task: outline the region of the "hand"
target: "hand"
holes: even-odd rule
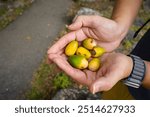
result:
[[[106,48],[104,49],[108,52],[112,51],[118,47],[122,39],[123,39],[127,32],[121,25],[113,20],[108,19],[103,17],[97,16],[80,16],[76,18],[73,24],[68,27],[70,30],[74,30],[73,31],[65,35],[61,38],[60,38],[58,42],[51,47],[48,51],[48,54],[55,53],[57,53],[64,50],[64,47],[71,41],[75,39],[79,40],[77,41],[82,41],[86,38],[90,37],[95,39],[101,47]]]
[[[85,19],[86,24],[82,24],[83,22],[83,20],[81,20],[76,19],[75,23],[70,26],[69,25],[69,29],[77,29],[65,35],[56,42],[48,51],[48,55],[49,59],[55,63],[64,71],[74,79],[80,83],[88,86],[92,92],[96,92],[99,88],[96,89],[95,85],[92,83],[96,83],[96,82],[99,78],[97,77],[97,73],[102,71],[101,70],[101,69],[96,73],[97,72],[92,72],[88,70],[81,71],[81,70],[73,68],[68,62],[67,63],[66,57],[64,54],[64,50],[67,44],[72,41],[72,40],[77,39],[79,42],[84,40],[86,38],[91,37],[96,39],[99,45],[105,48],[107,52],[114,50],[120,43],[121,39],[123,36],[122,29],[118,27],[120,26],[115,21],[111,20],[98,16],[82,16],[87,19],[89,19],[86,21]],[[109,82],[106,84],[106,87],[100,90],[99,91],[110,89],[107,86],[107,85]],[[92,17],[92,20],[88,20],[91,19]],[[119,62],[121,61],[118,62],[121,64],[123,64]],[[77,24],[77,25],[74,24],[78,23]],[[82,23],[80,22],[81,21],[82,21]]]
[[[94,93],[101,91],[107,91],[111,89],[117,82],[129,76],[131,73],[133,66],[133,62],[131,58],[123,54],[119,53],[107,53],[109,54],[105,54],[101,59],[102,65],[98,72],[97,70],[96,76],[96,80],[90,85],[90,91]]]
[[[125,55],[118,53],[107,53],[109,54],[104,54],[102,58],[101,59],[102,65],[100,69],[96,72],[94,72],[87,70],[81,70],[73,68],[67,61],[65,55],[55,54],[51,54],[50,53],[49,58],[54,62],[64,71],[76,81],[84,85],[88,86],[91,92],[94,93],[101,91],[105,91],[109,90],[120,80],[129,76],[132,70],[133,64],[132,59],[129,57]]]
[[[117,21],[109,19],[99,16],[77,16],[79,17],[75,18],[73,24],[71,24],[68,28],[71,30],[75,31],[82,30],[83,34],[88,37],[90,37],[96,39],[99,45],[105,48],[109,52],[117,48],[122,40],[125,36],[128,30],[126,27],[124,27]]]

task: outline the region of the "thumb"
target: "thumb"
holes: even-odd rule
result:
[[[78,17],[72,24],[68,26],[68,29],[73,30],[77,30],[81,28],[83,26],[82,21],[82,19],[81,21]]]
[[[110,81],[108,81],[106,77],[102,77],[98,79],[94,82],[92,84],[90,87],[90,91],[94,94],[101,91],[106,91],[110,89],[111,87],[112,86]]]
[[[73,20],[75,21],[70,25],[69,24],[68,29],[73,30],[77,30],[83,27],[91,27],[92,29],[93,24],[93,20],[94,16],[79,16]]]
[[[107,91],[111,89],[119,80],[119,76],[118,78],[117,73],[116,73],[110,72],[112,73],[105,75],[107,76],[103,76],[99,78],[95,81],[94,81],[90,87],[90,91],[94,94],[101,91]]]

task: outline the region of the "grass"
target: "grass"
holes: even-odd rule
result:
[[[54,88],[55,89],[57,90],[67,88],[71,86],[72,84],[71,80],[65,73],[61,72],[59,73],[57,73],[53,80],[52,79]]]
[[[5,6],[4,8],[0,8],[0,17],[4,15],[8,10]]]
[[[49,94],[47,93],[50,92],[51,90],[52,81],[51,83],[52,80],[50,76],[49,78],[50,74],[53,78],[52,70],[56,69],[54,68],[56,67],[51,65],[46,64],[45,60],[43,60],[43,62],[41,64],[38,69],[33,76],[33,79],[31,83],[32,86],[30,90],[27,92],[26,97],[28,99],[44,99],[48,98]]]
[[[22,14],[24,11],[25,10],[29,7],[31,6],[31,0],[14,0],[16,1],[20,1],[24,3],[24,5],[22,6],[17,7],[15,8],[16,7],[9,9],[5,7],[0,9],[0,31],[6,27],[7,26],[19,16],[22,15]],[[10,0],[6,0],[6,4],[7,2],[8,1]]]
[[[68,76],[64,73],[54,64],[48,64],[46,59],[44,59],[36,72],[34,73],[32,82],[31,83],[32,87],[28,91],[26,94],[26,99],[30,99],[30,100],[34,99],[38,100],[43,99],[51,99],[53,95],[57,92],[57,90],[70,87],[72,85],[72,81],[70,80],[69,76]]]

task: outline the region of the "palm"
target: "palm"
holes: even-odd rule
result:
[[[81,84],[88,86],[90,86],[95,79],[96,77],[96,72],[92,72],[88,70],[83,70],[83,71],[72,67],[68,62],[65,55],[62,53],[58,54],[51,54],[50,53],[49,58],[54,62],[64,71],[76,81]]]
[[[51,60],[55,63],[64,71],[69,75],[75,80],[82,84],[84,84],[88,86],[89,86],[98,78],[96,77],[97,73],[100,74],[100,69],[96,74],[96,72],[92,72],[88,70],[81,71],[81,70],[73,68],[67,61],[66,56],[64,54],[64,50],[66,45],[71,41],[75,39],[79,40],[77,41],[81,41],[83,40],[89,36],[91,35],[86,36],[88,35],[81,29],[80,29],[76,31],[74,31],[72,32],[67,34],[61,38],[58,42],[51,47],[48,51],[49,56],[50,60]],[[110,50],[110,44],[112,43],[113,45],[113,42],[105,42],[101,42],[97,40],[98,44],[103,44],[103,47]]]
[[[102,65],[100,69],[96,72],[93,72],[89,70],[83,70],[83,71],[72,67],[68,62],[66,57],[63,53],[55,54],[51,54],[50,53],[49,58],[54,62],[64,71],[72,78],[79,83],[83,85],[85,85],[89,87],[92,92],[94,90],[90,88],[93,86],[91,85],[96,84],[98,88],[99,87],[101,88],[98,90],[102,90],[102,91],[111,89],[122,77],[121,74],[125,71],[122,68],[124,68],[124,66],[122,67],[122,63],[118,62],[118,58],[114,55],[112,54],[107,57],[105,57],[102,61]]]

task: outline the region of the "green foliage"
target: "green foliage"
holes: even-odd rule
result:
[[[26,99],[48,99],[50,98],[50,94],[53,88],[52,85],[52,79],[55,75],[56,73],[54,72],[58,72],[56,70],[56,66],[52,65],[48,65],[45,61],[45,59],[41,64],[40,66],[33,76],[32,84],[31,84],[32,86],[26,94]]]
[[[2,7],[4,8],[0,8],[0,17],[5,14],[8,10],[6,7]]]
[[[26,9],[30,6],[32,2],[30,1],[32,0],[20,0],[23,4],[23,6],[20,6],[16,8],[17,7],[12,7],[11,10],[8,8],[7,9],[7,2],[8,2],[14,3],[12,2],[16,1],[20,1],[18,0],[3,0],[3,2],[6,2],[5,4],[6,4],[4,7],[0,8],[0,31],[3,29],[13,21],[14,21],[20,14],[21,16],[25,9]]]
[[[141,26],[132,25],[130,29],[133,31],[137,31],[140,27]]]
[[[133,44],[130,40],[126,40],[123,44],[125,50],[129,50],[128,51],[132,48]]]
[[[61,72],[62,73],[58,73],[53,80],[53,84],[55,89],[61,89],[66,88],[70,86],[71,86],[72,83],[71,82],[70,78],[65,74]]]
[[[19,7],[15,9],[14,10],[15,14],[17,15],[21,15],[23,13],[24,9],[25,8]]]

